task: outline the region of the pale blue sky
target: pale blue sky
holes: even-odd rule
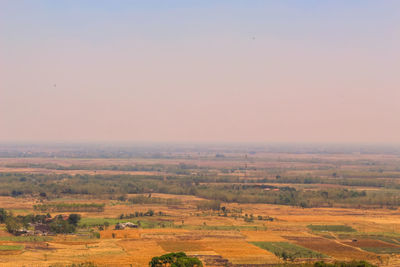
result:
[[[400,142],[400,48],[400,1],[162,1],[39,1],[0,0],[0,141],[202,141],[391,142]]]

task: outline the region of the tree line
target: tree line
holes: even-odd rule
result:
[[[253,183],[236,182],[214,183],[206,183],[198,182],[202,177],[192,176],[170,176],[166,178],[162,176],[120,175],[85,175],[1,173],[0,178],[0,195],[18,197],[31,196],[49,200],[65,196],[84,195],[106,199],[125,199],[127,194],[142,194],[161,193],[185,195],[191,195],[211,200],[215,200],[223,202],[252,203],[261,203],[297,206],[305,208],[312,207],[350,207],[357,208],[380,207],[396,208],[400,206],[400,195],[397,188],[366,191],[343,188],[332,188],[309,190],[303,190],[288,186],[263,186]],[[100,211],[104,208],[99,204],[92,204],[74,205],[63,204],[47,206],[49,204],[43,204],[36,207],[37,210],[80,211]],[[132,204],[163,204],[180,205],[178,200],[162,200],[145,196],[127,198]]]
[[[105,204],[89,203],[48,203],[46,204],[41,204],[33,205],[34,210],[42,212],[100,212],[104,211]]]

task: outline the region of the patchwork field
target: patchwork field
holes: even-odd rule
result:
[[[292,207],[283,207],[264,204],[255,205],[227,204],[227,208],[240,207],[245,212],[272,216],[275,220],[246,222],[220,216],[217,212],[204,213],[191,206],[193,199],[182,197],[182,208],[169,214],[169,207],[162,205],[131,205],[100,201],[106,204],[105,212],[81,213],[83,218],[80,223],[100,233],[100,238],[89,238],[85,236],[75,235],[39,236],[23,236],[15,237],[6,232],[4,228],[0,232],[0,265],[5,266],[45,266],[57,264],[76,263],[90,261],[102,266],[146,266],[152,257],[170,252],[185,252],[189,255],[196,255],[205,262],[216,264],[223,262],[235,265],[248,264],[278,264],[286,262],[307,262],[320,259],[329,261],[340,260],[365,260],[383,266],[392,266],[400,253],[400,244],[396,244],[396,239],[391,243],[375,239],[360,238],[353,242],[354,237],[348,234],[368,236],[369,231],[361,232],[355,229],[366,229],[365,218],[372,224],[379,228],[383,213],[388,222],[395,222],[399,215],[398,211],[385,210],[369,211],[361,217],[345,214],[354,212],[350,210],[338,210],[325,208],[308,210]],[[146,210],[150,208],[165,212],[166,216],[156,216],[140,219],[142,226],[137,229],[114,230],[114,225],[119,222],[130,221],[137,222],[138,219],[118,219],[119,214],[136,210]],[[27,200],[18,198],[11,203],[9,197],[0,197],[3,206],[16,213],[29,213],[34,211],[28,209]],[[381,232],[378,236],[376,232],[370,233],[382,238],[400,238],[397,232]],[[98,230],[97,225],[104,225],[105,221],[110,224],[106,230]],[[166,221],[171,222],[166,226],[160,226],[157,222]],[[169,197],[179,198],[178,194]],[[310,221],[314,222],[313,226],[308,225]],[[338,226],[338,220],[343,226]]]
[[[89,262],[97,266],[147,266],[153,257],[173,252],[183,252],[202,261],[205,266],[311,266],[318,261],[332,263],[339,261],[365,260],[377,266],[400,266],[400,203],[398,183],[400,176],[400,157],[395,155],[369,154],[308,154],[255,152],[251,155],[230,151],[221,152],[209,151],[194,152],[190,150],[184,153],[172,152],[159,155],[155,159],[147,154],[131,158],[0,158],[0,235],[0,266],[64,266]],[[73,228],[60,229],[66,232],[55,232],[60,224]],[[13,229],[10,220],[19,227]],[[74,223],[70,214],[76,214]]]

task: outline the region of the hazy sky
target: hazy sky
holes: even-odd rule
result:
[[[0,0],[0,141],[187,141],[314,142],[400,142],[400,1],[395,0],[275,1],[225,0],[173,1],[67,0],[63,1],[19,0]]]

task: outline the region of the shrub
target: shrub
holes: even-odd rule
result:
[[[5,221],[6,226],[6,230],[10,233],[15,234],[18,230],[22,228],[22,225],[16,218],[12,217],[7,217]]]
[[[51,231],[55,233],[71,233],[75,232],[76,227],[72,224],[69,223],[69,222],[59,218],[55,220],[49,224]]]
[[[216,210],[216,211],[220,210],[221,201],[198,201],[196,204],[198,210]]]
[[[201,267],[203,266],[202,262],[198,259],[194,257],[189,257],[183,252],[180,252],[176,253],[171,253],[167,254],[157,257],[153,257],[149,264],[150,266],[151,267],[162,267],[166,266],[175,267]]]

